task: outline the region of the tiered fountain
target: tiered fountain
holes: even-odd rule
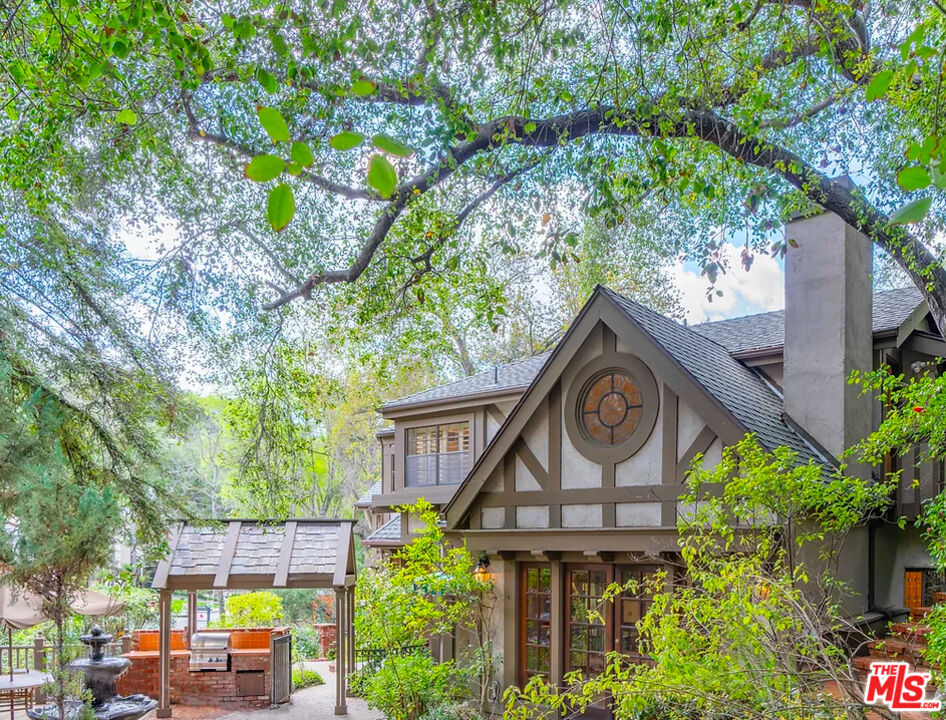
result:
[[[111,635],[103,632],[98,626],[94,626],[89,634],[81,636],[80,640],[91,648],[89,657],[76,660],[66,666],[67,670],[82,671],[84,675],[84,686],[92,695],[91,709],[96,720],[136,720],[157,706],[157,701],[143,694],[136,694],[123,697],[116,694],[115,686],[117,679],[130,667],[131,661],[122,657],[105,657],[104,648],[112,639]],[[59,720],[58,706],[53,703],[29,710],[27,715],[35,720]],[[84,702],[78,698],[70,698],[66,701],[65,720],[71,720],[80,717]]]

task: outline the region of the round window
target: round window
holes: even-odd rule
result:
[[[592,360],[574,376],[566,392],[565,403],[569,410],[564,413],[564,421],[568,436],[575,448],[585,456],[598,463],[617,463],[627,459],[643,446],[655,426],[660,401],[657,384],[652,372],[637,356],[621,353],[606,353]]]
[[[608,371],[595,378],[589,385],[582,400],[581,417],[582,427],[590,439],[602,445],[611,446],[621,443],[629,437],[637,427],[641,418],[643,405],[640,390],[632,376],[621,371]]]

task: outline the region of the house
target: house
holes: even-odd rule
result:
[[[789,446],[802,458],[835,465],[842,450],[869,433],[879,423],[881,407],[847,382],[850,372],[888,365],[909,375],[946,351],[919,291],[912,288],[872,293],[872,243],[831,213],[790,221],[785,232],[795,241],[786,258],[785,310],[686,327],[603,287],[597,288],[556,347],[549,352],[387,403],[380,411],[393,427],[381,437],[384,454],[383,478],[366,503],[372,513],[387,515],[387,521],[364,541],[386,553],[408,541],[416,527],[391,509],[424,497],[441,509],[449,536],[464,539],[473,553],[486,555],[503,606],[495,644],[503,653],[502,685],[523,683],[538,672],[557,682],[570,670],[599,671],[609,650],[634,653],[637,621],[647,609],[648,597],[626,596],[615,602],[604,625],[592,624],[580,609],[599,596],[610,581],[642,576],[674,561],[678,547],[676,524],[685,475],[693,459],[702,453],[704,466],[717,463],[722,450],[752,431],[765,447]],[[881,620],[929,603],[939,583],[917,529],[879,521],[852,534],[844,547],[846,579],[856,593],[844,606],[850,616]],[[915,517],[921,502],[939,492],[944,478],[941,465],[919,465],[906,457],[894,514]]]

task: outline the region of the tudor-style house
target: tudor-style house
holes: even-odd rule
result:
[[[872,292],[872,243],[828,213],[790,222],[785,232],[794,242],[785,262],[785,310],[686,327],[603,287],[597,288],[556,347],[549,352],[387,403],[380,410],[392,429],[380,435],[384,459],[382,479],[361,502],[379,522],[365,543],[383,553],[408,542],[416,527],[391,509],[424,497],[441,508],[448,534],[465,540],[473,554],[486,553],[503,610],[495,646],[502,648],[502,684],[522,683],[539,672],[557,682],[575,668],[592,674],[602,668],[606,651],[635,652],[636,622],[647,609],[647,597],[619,597],[603,624],[591,622],[581,608],[597,599],[610,581],[642,576],[675,559],[680,494],[688,467],[699,453],[707,466],[717,463],[722,450],[752,431],[765,447],[788,446],[805,459],[834,465],[841,452],[878,425],[881,407],[846,381],[852,371],[888,365],[909,375],[946,351],[919,292],[913,288]],[[917,530],[878,521],[853,533],[845,545],[845,578],[856,592],[844,608],[853,617],[881,620],[929,603],[938,581]],[[894,514],[914,517],[922,501],[941,490],[942,467],[912,463],[907,458]]]

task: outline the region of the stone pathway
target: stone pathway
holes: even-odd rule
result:
[[[237,711],[216,706],[194,706],[176,705],[172,706],[172,720],[325,720],[334,719],[335,699],[335,674],[328,671],[329,662],[306,662],[305,666],[318,672],[325,681],[324,685],[308,688],[294,692],[289,703],[283,704],[274,709],[243,710]],[[348,716],[341,716],[342,720],[346,717],[350,720],[382,720],[381,714],[368,708],[364,700],[360,698],[347,697]],[[154,720],[154,713],[149,713],[143,720]]]
[[[329,662],[304,663],[306,667],[317,671],[326,682],[322,685],[294,692],[289,703],[284,704],[275,709],[240,711],[223,716],[224,720],[316,720],[335,718],[335,674],[328,671]],[[362,698],[347,697],[348,715],[348,720],[381,720],[381,713],[369,709]]]

